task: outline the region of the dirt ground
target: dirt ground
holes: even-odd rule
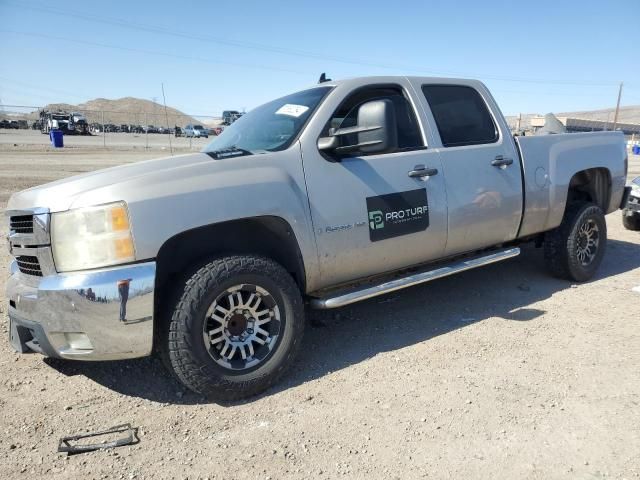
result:
[[[577,285],[551,278],[544,269],[541,251],[527,247],[518,258],[330,312],[314,313],[322,325],[308,329],[301,355],[283,382],[259,397],[227,406],[208,402],[171,380],[156,359],[98,363],[80,363],[46,360],[38,355],[18,355],[9,348],[5,298],[1,299],[0,366],[0,478],[45,478],[188,479],[374,478],[393,479],[428,478],[553,479],[640,478],[640,293],[631,290],[640,285],[640,233],[623,230],[619,211],[607,217],[609,240],[607,253],[595,280]],[[50,148],[3,141],[0,134],[0,207],[4,207],[11,192],[87,170],[158,156],[159,151],[104,150],[76,147],[53,152]],[[136,445],[72,456],[56,453],[58,437],[128,423],[139,428],[140,442]],[[7,249],[0,249],[0,290],[3,296],[8,260]],[[640,175],[640,156],[630,157],[630,177]],[[0,234],[7,235],[6,222],[2,222]]]

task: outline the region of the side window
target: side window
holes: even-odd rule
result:
[[[393,103],[396,115],[398,147],[394,152],[409,150],[425,146],[424,145],[414,110],[400,87],[373,87],[359,90],[347,97],[334,113],[324,129],[322,136],[329,136],[329,129],[347,128],[356,126],[358,109],[362,104],[372,100],[388,99]],[[357,134],[353,134],[353,138],[345,138],[346,144],[357,144]]]
[[[423,85],[422,90],[430,107],[439,131],[443,146],[447,147],[493,143],[498,140],[498,131],[491,115],[483,99],[475,89],[466,86],[446,85]]]

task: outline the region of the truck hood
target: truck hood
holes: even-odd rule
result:
[[[148,175],[162,173],[169,176],[172,170],[209,162],[216,162],[211,157],[203,153],[188,154],[143,161],[95,171],[63,179],[35,187],[13,194],[9,200],[6,210],[20,210],[36,208],[47,208],[52,212],[64,211],[72,208],[75,200],[85,193],[89,191],[140,178]]]

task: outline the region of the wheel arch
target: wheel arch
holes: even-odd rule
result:
[[[611,173],[607,167],[598,167],[582,170],[575,173],[570,180],[568,187],[567,198],[565,210],[572,204],[578,202],[591,202],[599,206],[605,213],[608,211],[611,198],[612,186],[612,180]]]
[[[217,256],[226,255],[251,254],[265,256],[279,263],[291,274],[301,291],[305,292],[306,282],[306,274],[304,262],[297,238],[289,223],[281,217],[273,216],[258,216],[200,226],[177,234],[165,241],[159,250],[156,259],[156,291],[163,292],[174,278],[182,280],[197,265]]]

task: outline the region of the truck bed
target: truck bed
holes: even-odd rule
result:
[[[523,168],[524,207],[522,223],[519,234],[520,238],[555,228],[561,223],[566,204],[568,187],[575,172],[598,168],[607,170],[609,183],[606,187],[611,193],[607,205],[600,205],[607,214],[619,208],[626,178],[626,151],[624,141],[624,135],[620,132],[589,132],[587,133],[554,134],[535,136],[519,136],[515,138]]]

